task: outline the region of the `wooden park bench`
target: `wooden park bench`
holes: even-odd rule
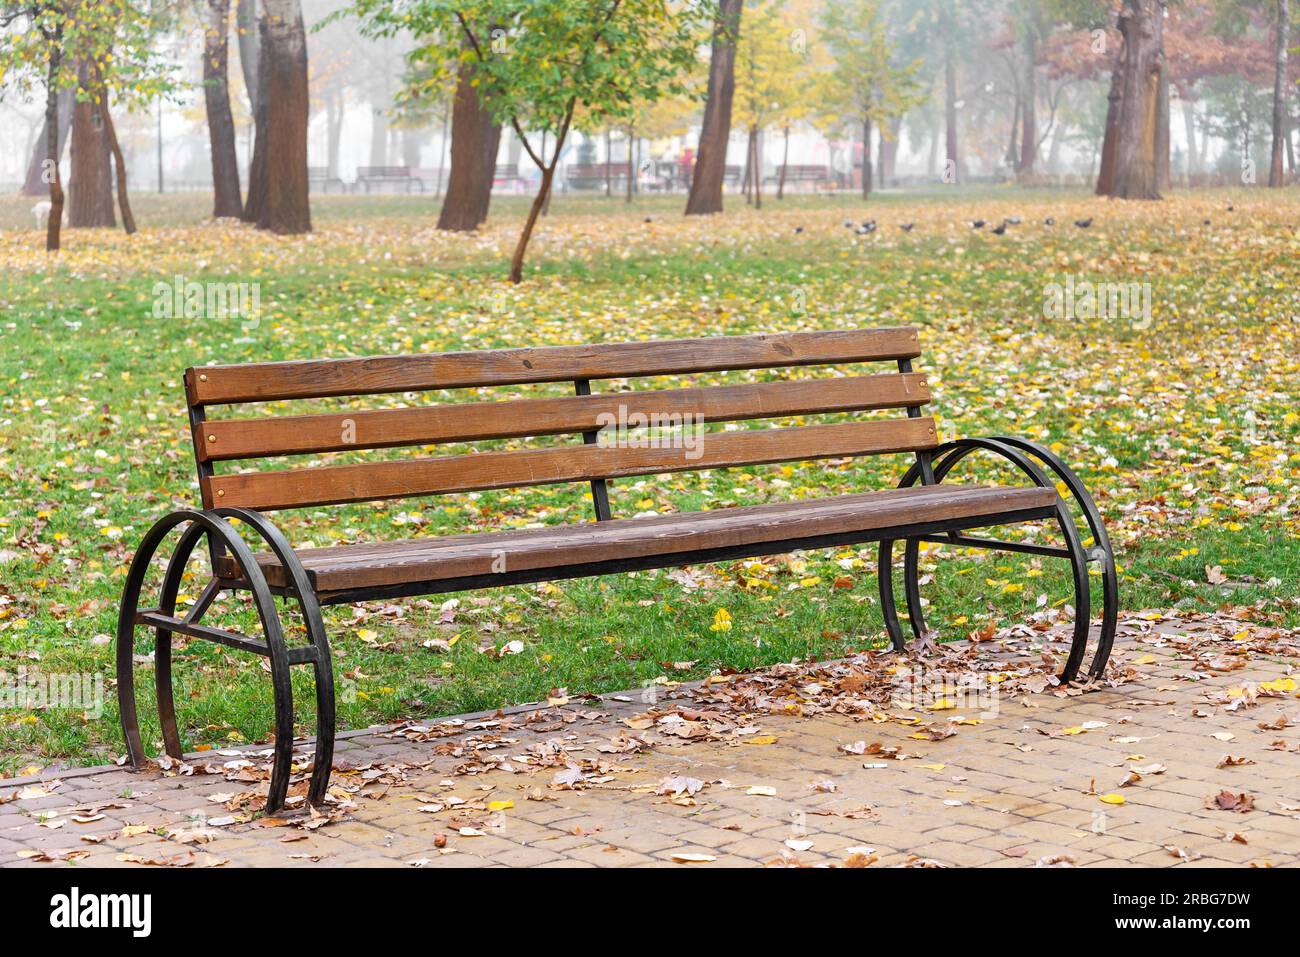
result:
[[[1098,565],[1104,610],[1089,674],[1102,674],[1115,633],[1118,599],[1113,555],[1100,515],[1080,480],[1051,451],[1022,439],[995,437],[938,443],[934,419],[921,412],[932,396],[926,374],[911,369],[921,347],[916,328],[885,328],[399,356],[205,366],[186,370],[185,385],[202,506],[175,512],[157,522],[143,538],[126,578],[116,642],[120,713],[131,762],[145,761],[132,682],[136,628],[154,629],[158,711],[165,750],[179,759],[181,746],[172,695],[171,642],[174,635],[207,640],[268,658],[275,708],[274,758],[267,808],[280,809],[289,786],[294,728],[290,668],[309,664],[315,671],[317,732],[308,799],[320,803],[328,785],[335,733],[334,682],[320,606],[537,582],[879,542],[879,592],[886,630],[895,648],[905,648],[891,576],[896,542],[904,545],[903,579],[911,633],[925,636],[917,558],[922,541],[1023,553],[1070,562],[1076,623],[1060,680],[1076,679],[1090,634],[1089,564]],[[590,482],[595,521],[534,528],[294,549],[265,512],[543,485]],[[609,482],[628,476],[905,452],[912,460],[896,489],[634,518],[614,518]],[[420,404],[399,408],[208,418],[214,407],[572,381],[573,396]],[[291,458],[285,468],[220,469],[219,464],[279,457],[578,434],[583,441],[506,450],[375,458],[334,465]],[[693,441],[639,441],[614,423],[721,423],[839,413],[830,424],[701,431]],[[593,393],[592,381],[777,369],[773,380]],[[262,624],[260,638],[201,622],[216,597],[224,591],[249,592]],[[948,482],[952,469],[974,452],[1002,457],[1018,472],[1014,484],[989,486]],[[210,555],[211,576],[185,614],[176,612],[178,591],[190,557],[202,541]],[[1046,520],[1059,527],[1061,543],[972,536],[969,530]],[[140,605],[145,574],[169,534],[182,527],[153,605]],[[809,379],[780,379],[787,368],[888,362],[889,370]],[[307,641],[289,643],[277,596],[298,605]],[[1082,534],[1058,486],[1083,514]]]
[[[625,182],[631,171],[631,164],[625,161],[609,163],[573,163],[566,166],[565,175],[569,188],[581,190],[582,189],[603,188],[608,181],[614,188]]]
[[[331,185],[337,185],[340,192],[346,192],[346,186],[341,178],[330,175],[328,167],[316,166],[308,166],[308,185],[309,191],[319,186],[324,193],[328,193]]]
[[[822,185],[832,178],[830,169],[827,165],[791,164],[787,166],[778,166],[775,173],[766,177],[766,182],[774,184],[781,183],[783,174],[785,186],[810,183],[816,186]]]
[[[371,184],[387,184],[404,185],[408,193],[418,186],[420,192],[425,192],[424,183],[420,178],[414,175],[410,166],[363,166],[358,168],[356,186],[364,186],[366,193],[370,193]]]

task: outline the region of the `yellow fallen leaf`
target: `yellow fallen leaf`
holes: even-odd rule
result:
[[[1114,793],[1110,793],[1106,794],[1100,795],[1100,800],[1105,803],[1113,805],[1122,805],[1126,803],[1125,798],[1121,795]]]
[[[761,735],[746,740],[742,743],[753,745],[770,745],[776,743],[778,739],[775,735]]]
[[[946,765],[942,763],[931,763],[927,764],[921,764],[920,767],[937,772],[941,772],[945,769]]]
[[[488,809],[492,811],[500,811],[513,808],[514,804],[512,800],[498,800],[488,802]]]

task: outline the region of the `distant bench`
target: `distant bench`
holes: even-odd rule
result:
[[[425,192],[424,181],[413,174],[411,167],[407,166],[364,166],[357,169],[356,186],[364,186],[366,192],[369,193],[371,184],[383,184],[388,183],[405,185],[408,194],[416,186],[420,192]]]
[[[520,176],[518,163],[497,164],[494,171],[493,187],[509,187],[517,191],[522,191],[527,182]]]
[[[604,185],[607,181],[611,183],[623,183],[631,173],[631,164],[626,162],[619,163],[579,163],[571,164],[566,167],[566,179],[569,186],[575,189],[585,189],[594,188]]]
[[[831,173],[828,166],[815,164],[792,164],[783,166],[778,166],[775,174],[766,177],[765,182],[790,184],[809,183],[816,185],[824,183],[831,179]]]
[[[328,167],[316,166],[308,166],[308,186],[310,191],[319,186],[322,192],[328,193],[331,184],[336,184],[341,192],[346,192],[346,185],[340,177],[330,175]]]

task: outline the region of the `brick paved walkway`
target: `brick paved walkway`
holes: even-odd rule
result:
[[[909,723],[878,716],[761,717],[725,739],[633,749],[626,738],[646,709],[638,691],[588,702],[426,723],[416,742],[379,728],[342,739],[333,793],[344,802],[326,818],[268,826],[230,803],[258,784],[239,781],[241,754],[208,752],[190,761],[224,773],[136,773],[115,767],[65,773],[60,781],[0,782],[0,864],[22,867],[174,865],[609,866],[717,867],[791,862],[1025,867],[1040,864],[1175,866],[1300,864],[1300,697],[1289,674],[1300,661],[1233,642],[1238,623],[1130,620],[1123,627],[1116,656],[1142,674],[1138,680],[1072,698],[1041,693],[1000,701],[995,714],[951,709],[942,716],[976,719],[942,740],[924,740]],[[1162,635],[1212,637],[1198,649],[1200,665]],[[681,688],[668,690],[657,706],[693,706]],[[1027,651],[980,649],[1015,664]],[[540,755],[551,755],[551,767],[528,767]],[[583,771],[565,772],[565,759],[580,764]]]

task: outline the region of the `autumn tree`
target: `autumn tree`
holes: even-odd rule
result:
[[[734,119],[747,133],[747,167],[754,205],[760,209],[762,204],[761,134],[771,125],[788,119],[807,94],[805,58],[790,39],[792,31],[782,14],[782,6],[775,0],[766,1],[748,11],[745,30],[737,44],[735,70]],[[788,146],[788,125],[785,138]]]
[[[903,114],[922,99],[915,77],[920,65],[917,61],[898,68],[893,63],[895,51],[880,13],[878,0],[828,0],[822,16],[822,35],[834,63],[831,71],[821,77],[827,108],[859,124],[862,133],[863,155],[862,198],[868,198],[872,188],[870,145],[873,125]]]
[[[420,46],[439,49],[442,60],[452,65],[472,64],[475,91],[493,119],[509,124],[541,174],[541,182],[516,245],[510,268],[510,281],[521,282],[525,254],[538,218],[549,198],[558,162],[578,111],[613,122],[627,123],[637,102],[650,101],[681,88],[681,76],[691,63],[699,36],[698,15],[693,8],[675,9],[664,0],[553,0],[545,4],[522,4],[515,0],[359,0],[353,8],[374,35],[385,36],[409,29]],[[524,131],[541,132],[549,146],[535,147]]]
[[[48,182],[51,208],[47,223],[46,248],[51,251],[60,249],[65,197],[59,166],[61,147],[60,95],[71,90],[76,102],[72,124],[75,137],[77,112],[83,113],[83,136],[87,142],[79,154],[88,164],[93,160],[96,203],[112,202],[112,190],[101,177],[106,156],[113,158],[123,222],[129,233],[135,229],[126,194],[126,175],[109,108],[110,96],[128,105],[149,101],[172,87],[169,70],[157,53],[156,39],[170,22],[166,3],[137,0],[0,0],[0,82],[27,96],[40,86],[45,93],[45,154],[42,175]],[[82,199],[91,197],[91,178],[84,180]]]

